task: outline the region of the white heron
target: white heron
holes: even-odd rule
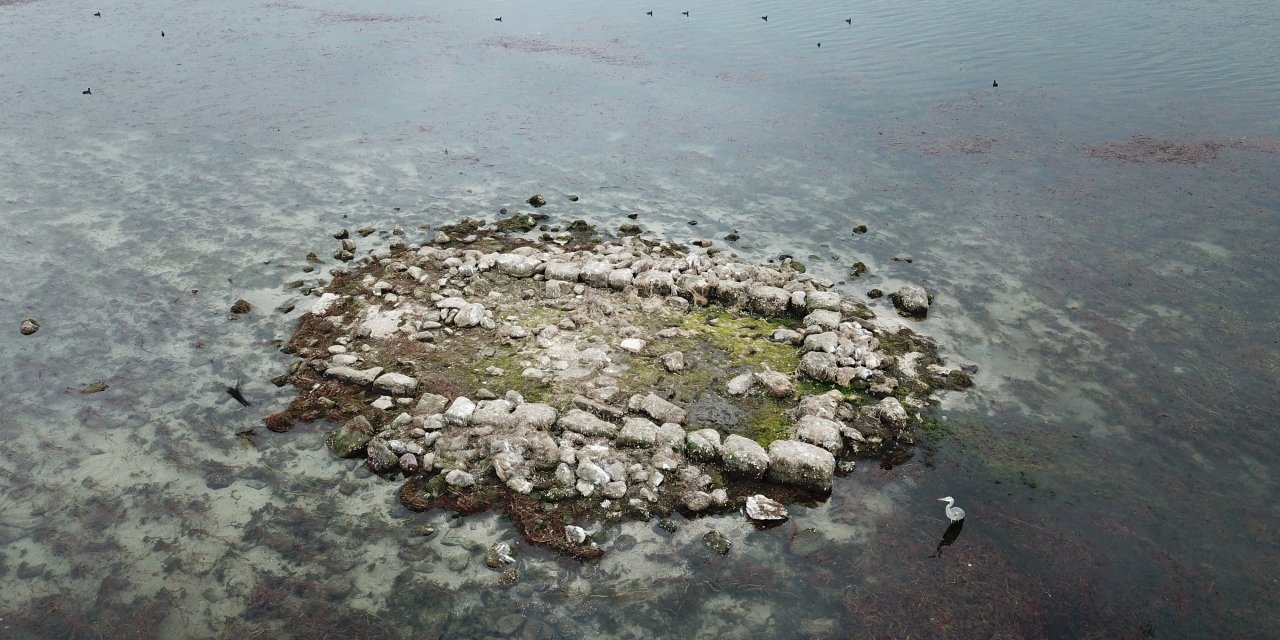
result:
[[[961,508],[954,506],[955,500],[949,496],[948,497],[940,498],[939,501],[943,501],[947,503],[945,510],[945,515],[949,518],[951,522],[957,522],[965,518],[965,512]]]

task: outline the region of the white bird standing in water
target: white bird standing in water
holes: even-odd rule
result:
[[[949,496],[948,497],[940,498],[939,501],[947,502],[947,506],[945,508],[945,515],[949,518],[951,522],[957,522],[965,518],[965,512],[960,508],[954,506],[955,500]]]

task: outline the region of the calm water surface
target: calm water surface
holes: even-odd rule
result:
[[[79,3],[39,0],[0,4],[0,280],[7,339],[0,342],[0,629],[5,637],[1100,637],[1268,637],[1280,624],[1277,392],[1280,375],[1280,230],[1280,12],[1268,1],[900,2],[360,2]],[[944,397],[945,433],[893,470],[863,463],[821,505],[797,506],[787,526],[758,532],[733,515],[684,521],[674,537],[642,522],[612,530],[605,560],[585,566],[522,547],[519,585],[503,589],[475,551],[514,537],[503,518],[408,514],[394,500],[395,487],[326,454],[320,424],[271,435],[259,422],[290,399],[267,381],[290,363],[277,349],[297,318],[274,309],[302,298],[290,281],[322,282],[303,257],[331,254],[337,228],[407,229],[515,208],[533,192],[547,195],[556,222],[580,217],[613,229],[633,212],[655,238],[709,238],[752,261],[792,253],[854,295],[916,281],[936,295],[934,312],[917,328],[937,339],[951,362],[978,364],[977,388]],[[956,496],[969,515],[960,537],[940,551],[943,494]],[[736,545],[722,558],[698,543],[713,528]],[[243,409],[222,391],[240,378],[253,405]],[[235,298],[249,299],[258,311],[237,321],[226,314]],[[28,315],[43,324],[31,338],[15,330]],[[850,281],[848,266],[861,259],[871,275]],[[86,396],[79,389],[98,379],[111,388]]]

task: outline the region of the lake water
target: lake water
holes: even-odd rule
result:
[[[1280,623],[1280,507],[1276,507],[1280,369],[1280,13],[1272,1],[807,2],[329,2],[85,3],[0,1],[0,299],[8,338],[0,342],[0,632],[6,637],[798,637],[1269,637]],[[277,349],[297,318],[274,310],[299,299],[307,252],[330,256],[339,227],[407,231],[517,207],[534,192],[546,195],[555,222],[583,218],[612,230],[631,212],[654,238],[707,238],[751,261],[791,253],[853,295],[915,282],[935,293],[935,307],[918,329],[936,339],[951,362],[978,364],[975,389],[943,397],[945,433],[892,470],[861,463],[824,504],[794,507],[785,526],[758,532],[736,514],[683,521],[674,536],[644,522],[613,530],[602,562],[582,565],[521,545],[519,584],[502,588],[474,550],[516,537],[502,517],[407,513],[395,500],[395,487],[324,451],[321,424],[272,435],[259,422],[291,398],[268,382],[291,362]],[[960,537],[944,548],[941,495],[954,495],[969,514]],[[698,541],[713,528],[735,543],[722,558]],[[239,378],[252,406],[241,408],[223,390]],[[229,319],[235,298],[252,301],[256,313]],[[35,336],[17,334],[24,316],[42,322]],[[859,259],[871,274],[846,277]],[[99,379],[109,390],[79,393]]]

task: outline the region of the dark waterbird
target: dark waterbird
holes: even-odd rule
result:
[[[101,12],[99,11],[100,12],[95,12],[93,15],[96,17],[101,17]]]
[[[999,86],[998,83],[999,82],[993,81],[992,87],[995,88]]]
[[[504,18],[500,17],[493,19],[498,22],[502,22]]]
[[[685,11],[683,12],[682,12],[685,17],[689,17],[689,11]]]
[[[768,16],[766,15],[761,17],[762,20],[767,22],[768,18]]]
[[[652,17],[653,15],[653,11],[651,10],[645,13],[649,16]]]
[[[91,95],[91,88],[87,88],[86,90],[82,91],[82,95]]]
[[[952,544],[956,541],[962,530],[964,525],[964,519],[950,523],[937,545],[935,552],[929,557],[941,557],[943,548]]]
[[[850,19],[852,18],[848,18],[844,21],[846,21],[846,23],[851,25],[852,20]]]
[[[165,32],[163,31],[161,31],[160,34],[162,38],[165,37]]]

